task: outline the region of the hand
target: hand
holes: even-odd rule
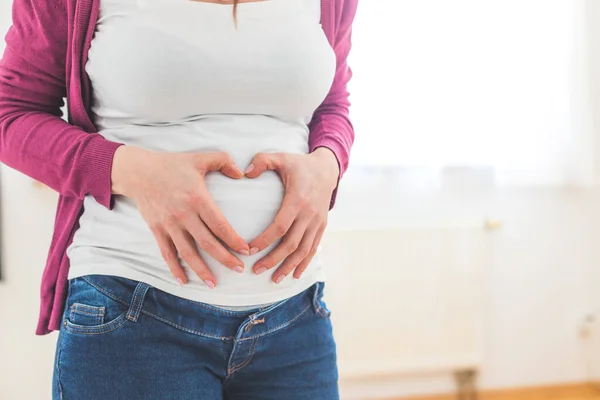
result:
[[[249,255],[249,246],[234,230],[227,221],[208,192],[204,182],[205,175],[212,171],[218,171],[235,180],[245,176],[226,153],[165,153],[153,152],[130,146],[120,146],[113,159],[112,178],[113,193],[123,195],[134,200],[142,216],[155,236],[162,255],[174,276],[182,286],[187,280],[184,270],[179,261],[178,254],[210,288],[216,287],[216,278],[201,258],[196,244],[214,258],[227,267],[238,272],[244,272],[244,263],[228,251],[218,239],[222,240],[230,249],[236,249],[241,254]]]
[[[337,184],[339,173],[339,167],[335,155],[328,148],[319,148],[309,155],[283,154],[269,154],[263,153],[256,155],[246,171],[246,177],[257,178],[267,169],[278,172],[284,184],[286,193],[280,210],[271,225],[258,237],[250,243],[251,254],[255,254],[281,238],[283,239],[269,254],[255,263],[253,269],[256,274],[261,274],[283,262],[271,277],[274,282],[279,283],[294,270],[293,276],[298,280],[306,269],[316,252],[326,226],[331,196]]]

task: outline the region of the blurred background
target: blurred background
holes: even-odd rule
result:
[[[361,0],[355,22],[350,65],[355,72],[350,87],[356,142],[322,246],[328,271],[326,298],[332,314],[338,349],[343,399],[555,399],[600,400],[600,113],[600,0]],[[39,287],[53,225],[57,196],[16,171],[2,166],[2,278],[0,286],[0,399],[49,399],[56,332],[42,337],[34,335],[39,309]],[[0,0],[0,31],[4,34],[10,23],[11,0]]]

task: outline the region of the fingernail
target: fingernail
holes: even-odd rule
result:
[[[184,284],[183,280],[182,279],[178,277],[177,279],[176,277],[176,279],[180,286],[183,286]]]
[[[276,279],[275,283],[279,284],[280,283],[284,280],[285,276],[286,275],[281,275]]]
[[[249,251],[245,249],[241,249],[243,250],[238,251],[238,253],[245,255],[250,255]]]
[[[204,281],[207,286],[212,289],[216,288],[215,287],[215,284],[213,282],[209,280],[206,280]]]
[[[243,273],[244,272],[244,268],[240,266],[236,266],[232,269],[235,271],[239,273]]]
[[[259,250],[258,248],[254,247],[253,246],[250,250],[250,254],[252,255],[256,254]]]
[[[267,269],[265,267],[261,267],[257,269],[255,273],[258,275],[262,274],[262,273],[266,272]]]
[[[245,172],[246,174],[251,172],[254,168],[254,166],[255,165],[251,164],[246,168]]]

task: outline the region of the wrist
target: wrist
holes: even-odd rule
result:
[[[130,186],[129,182],[136,173],[133,169],[139,163],[139,159],[146,150],[132,146],[123,145],[123,146],[118,147],[114,154],[111,175],[111,194],[122,195],[127,196],[128,188]]]
[[[321,171],[325,174],[327,182],[330,182],[332,186],[332,190],[336,188],[339,178],[340,172],[340,168],[339,163],[335,154],[332,150],[326,147],[319,147],[313,151],[311,155],[316,158],[322,167]]]

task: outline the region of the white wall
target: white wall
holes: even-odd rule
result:
[[[598,208],[600,197],[596,190],[563,189],[514,189],[467,199],[449,196],[428,204],[421,199],[407,199],[393,206],[398,211],[386,214],[386,223],[425,211],[439,216],[450,215],[468,218],[479,215],[497,217],[503,221],[503,228],[494,234],[492,261],[486,274],[484,360],[480,384],[485,388],[498,388],[588,381],[587,344],[580,339],[578,332],[581,320],[593,306],[588,295],[591,287],[590,272],[597,264],[600,251],[594,240],[600,237],[597,222],[600,212]],[[366,388],[362,385],[353,385],[369,394],[376,390],[381,394],[400,392],[408,394],[445,392],[452,389],[452,381],[447,377],[433,377],[428,378],[410,379]],[[389,210],[393,205],[388,204],[390,196],[380,193],[367,204],[374,210]],[[344,208],[350,201],[341,200],[332,222],[341,217]],[[361,211],[353,203],[355,215],[361,216]],[[390,276],[378,277],[376,273],[374,279],[390,279]],[[393,304],[393,296],[391,292],[388,304]],[[401,268],[396,279],[402,279]]]
[[[498,233],[494,245],[494,260],[487,274],[485,358],[481,381],[483,387],[490,388],[576,382],[588,379],[585,353],[586,347],[577,334],[578,325],[584,314],[600,305],[600,247],[596,242],[600,237],[600,196],[597,190],[557,189],[532,189],[528,190],[505,190],[493,196],[474,197],[466,199],[447,198],[442,202],[446,209],[464,215],[494,216],[503,219],[504,227]],[[53,222],[55,194],[34,188],[29,179],[7,168],[2,168],[2,189],[4,281],[0,283],[0,386],[3,400],[49,398],[56,333],[42,337],[34,336],[38,313],[40,281]],[[374,196],[368,204],[373,209],[394,211],[384,213],[387,220],[425,211],[442,213],[439,200],[431,204],[408,198],[401,203],[387,204],[385,196]],[[445,377],[378,384],[378,390],[402,393],[425,393],[451,390],[451,381]],[[0,0],[0,32],[8,25],[10,0]],[[351,201],[341,199],[337,212],[332,215],[332,223],[339,219]],[[600,85],[594,85],[595,104],[600,105]],[[600,5],[591,0],[593,10],[600,19]],[[594,37],[600,49],[600,28]],[[596,56],[593,65],[600,66],[600,57]],[[393,304],[393,294],[390,293],[389,304]],[[366,388],[367,393],[373,393],[374,388]]]
[[[45,252],[50,240],[56,196],[49,191],[41,191],[34,188],[29,178],[2,166],[2,233],[2,249],[3,279],[0,283],[0,398],[4,400],[23,399],[50,399],[50,388],[54,347],[56,336],[37,337],[34,335],[39,305],[39,287],[42,269],[45,261]],[[3,35],[10,22],[10,8],[11,0],[0,0],[0,31]],[[0,40],[0,49],[4,49],[4,40]]]
[[[49,190],[34,189],[31,179],[2,166],[2,243],[3,279],[0,283],[0,381],[0,398],[8,400],[19,399],[50,399],[50,388],[56,335],[34,336],[39,308],[39,290],[42,271],[53,225],[53,215],[56,196]]]
[[[589,38],[590,57],[591,87],[590,93],[594,110],[593,121],[595,131],[600,134],[600,96],[600,7],[600,1],[589,0],[587,9]],[[593,303],[600,309],[600,288],[597,286],[592,286],[590,292]],[[596,263],[590,271],[592,278],[589,283],[600,283],[600,264]],[[598,136],[595,145],[597,154],[600,154],[600,140]],[[600,157],[597,157],[596,164],[596,170],[600,172]]]
[[[590,95],[593,106],[593,125],[596,132],[600,133],[600,114],[598,111],[600,108],[600,50],[600,23],[600,2],[592,0],[587,0],[587,13],[588,21],[587,25],[589,41],[588,44],[590,51],[590,72],[591,77],[590,88]],[[595,262],[589,264],[588,279],[588,299],[592,309],[596,311],[596,329],[600,330],[600,254],[596,254]],[[590,372],[595,382],[600,383],[600,332],[593,340],[593,346],[589,347],[592,354]],[[596,154],[600,154],[600,141],[597,134],[595,144]],[[596,158],[596,171],[600,171],[600,157]],[[598,225],[600,222],[597,218],[594,222]],[[598,234],[595,238],[599,238]]]

